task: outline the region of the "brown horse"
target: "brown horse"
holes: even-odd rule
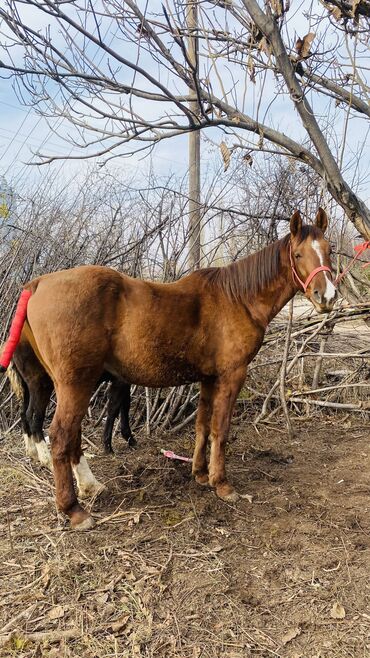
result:
[[[22,405],[21,412],[21,421],[25,445],[26,455],[42,465],[52,470],[52,462],[50,452],[44,436],[43,427],[46,412],[54,387],[51,379],[37,358],[28,342],[23,339],[18,343],[7,372],[12,388]],[[112,444],[112,438],[114,423],[120,413],[121,436],[127,441],[129,447],[133,447],[137,444],[132,434],[129,422],[130,396],[130,386],[108,373],[104,373],[97,384],[107,381],[111,382],[108,398],[107,415],[103,433],[103,446],[106,453],[113,453]]]
[[[85,529],[93,526],[93,519],[78,503],[74,487],[72,473],[76,476],[78,488],[93,490],[99,487],[81,450],[81,422],[87,410],[91,394],[103,372],[107,371],[127,382],[152,387],[165,387],[200,381],[200,396],[196,427],[196,440],[193,458],[193,473],[198,484],[214,486],[218,496],[227,501],[236,501],[237,494],[227,479],[225,468],[225,446],[234,404],[246,376],[247,367],[260,348],[268,323],[302,287],[318,312],[326,312],[332,309],[337,293],[327,273],[330,269],[329,245],[323,236],[327,226],[326,212],[319,208],[315,226],[303,226],[298,210],[290,219],[290,234],[254,254],[224,267],[199,270],[173,283],[164,284],[133,279],[108,268],[96,266],[86,266],[44,275],[27,284],[25,288],[31,292],[23,332],[56,388],[57,406],[50,429],[57,504],[59,509],[68,515],[74,528]],[[206,458],[208,438],[210,442],[209,467]]]

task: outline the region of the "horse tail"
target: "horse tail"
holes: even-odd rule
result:
[[[32,294],[32,289],[27,288],[23,290],[20,296],[12,322],[10,329],[9,336],[3,348],[0,360],[0,372],[5,372],[8,367],[21,336],[22,329],[27,316],[27,308],[28,302]]]
[[[19,401],[23,401],[24,397],[24,381],[14,362],[15,361],[11,361],[7,369],[6,373],[10,383],[11,388],[15,394]]]

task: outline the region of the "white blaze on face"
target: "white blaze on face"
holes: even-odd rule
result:
[[[80,498],[88,497],[92,496],[96,494],[104,488],[96,479],[92,472],[84,455],[82,455],[78,464],[72,464],[73,472],[75,476],[78,489],[78,494]]]
[[[325,277],[326,281],[326,288],[324,293],[324,297],[327,302],[331,302],[335,297],[336,293],[336,289],[334,285],[327,275],[329,274],[325,271],[321,273],[323,273]],[[324,265],[324,261],[323,254],[318,241],[313,239],[312,246],[319,258],[320,264],[322,266]]]

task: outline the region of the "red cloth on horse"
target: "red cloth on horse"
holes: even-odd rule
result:
[[[32,292],[28,290],[23,290],[20,296],[12,323],[10,329],[9,337],[4,346],[2,352],[0,359],[0,365],[4,371],[6,370],[11,360],[20,338],[23,326],[26,318],[28,301],[32,294]]]

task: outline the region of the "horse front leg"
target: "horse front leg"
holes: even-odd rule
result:
[[[210,429],[212,406],[212,402],[214,390],[214,382],[201,383],[199,402],[196,421],[196,434],[192,465],[192,473],[197,483],[201,485],[209,485],[207,459],[207,446]]]
[[[236,399],[245,379],[246,373],[246,368],[241,368],[226,377],[221,377],[216,384],[213,400],[213,407],[212,411],[210,439],[211,444],[209,468],[209,482],[211,486],[215,488],[217,495],[222,499],[228,502],[234,502],[238,499],[238,495],[233,486],[229,484],[226,473],[225,462],[225,449],[233,411]]]

